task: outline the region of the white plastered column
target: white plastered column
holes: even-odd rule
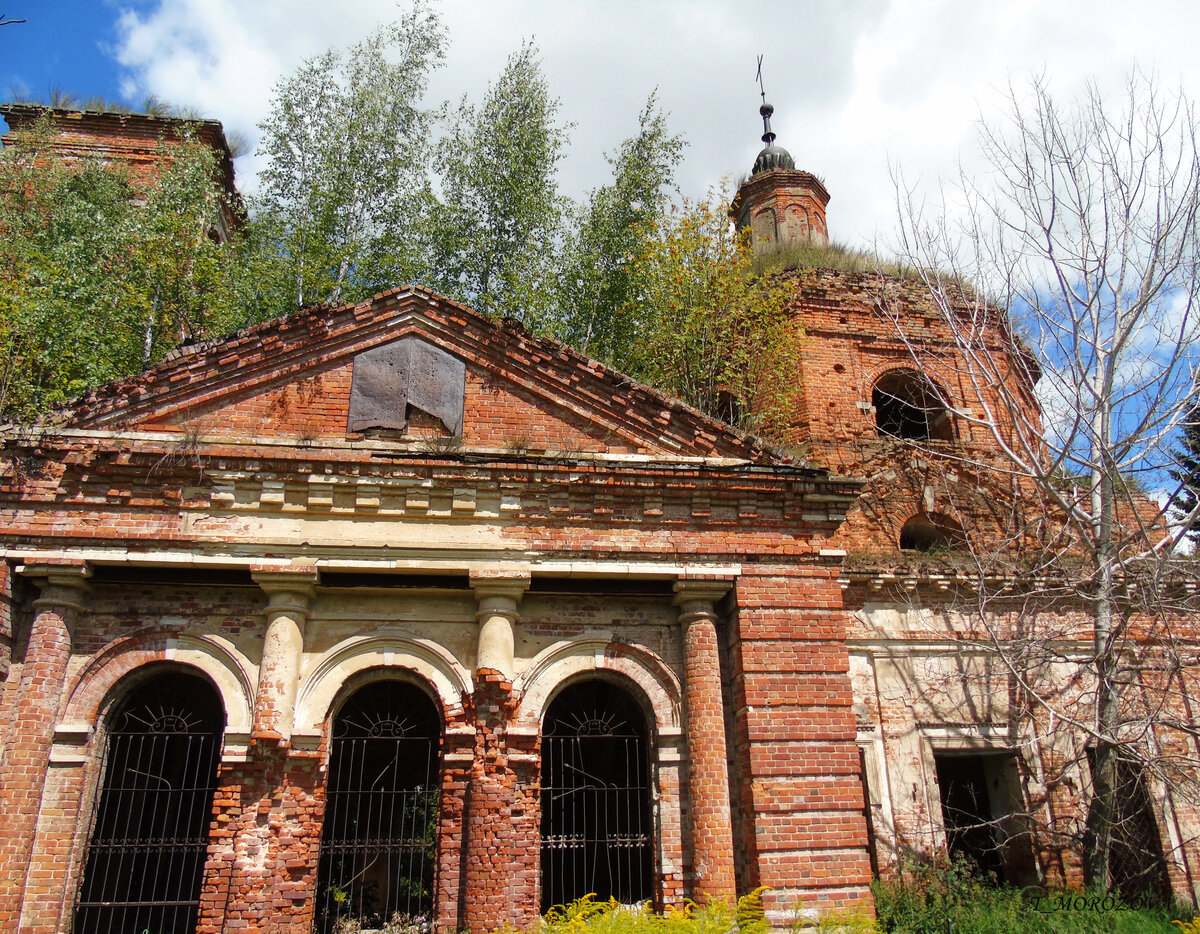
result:
[[[305,566],[291,569],[256,569],[251,576],[270,597],[266,612],[267,622],[255,700],[254,718],[251,736],[252,741],[286,744],[291,737],[306,623],[310,615],[317,574],[315,567]]]
[[[530,586],[531,577],[528,568],[485,569],[471,572],[470,581],[478,603],[477,619],[479,626],[476,668],[497,671],[510,681],[514,679],[515,626],[519,619],[518,607],[521,599]]]

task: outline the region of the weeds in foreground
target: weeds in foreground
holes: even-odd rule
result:
[[[784,926],[790,934],[967,934],[1200,934],[1200,917],[1188,921],[1193,911],[1182,906],[1139,906],[1112,896],[1105,897],[1078,891],[1037,891],[995,886],[966,863],[961,862],[907,865],[900,880],[874,883],[878,920],[853,909],[818,911],[801,903],[795,906]],[[612,901],[600,902],[590,896],[550,910],[543,918],[539,930],[546,934],[770,934],[759,888],[734,904],[716,899],[701,906],[691,902],[658,914],[646,903],[629,906]]]
[[[951,929],[957,934],[1181,934],[1200,934],[1200,926],[1190,930],[1177,919],[1191,916],[1192,910],[1181,906],[1140,904],[1136,901],[1074,890],[1062,891],[1025,890],[993,884],[963,862],[907,865],[899,879],[876,882],[873,886],[879,929],[883,934],[944,934]]]
[[[623,905],[615,901],[599,902],[589,896],[566,905],[553,907],[542,919],[541,930],[545,934],[731,934],[769,934],[771,928],[766,918],[762,901],[763,887],[737,899],[736,905],[718,898],[700,905],[689,901],[682,906],[659,913],[652,910],[649,904]],[[786,925],[793,934],[875,934],[878,930],[873,920],[863,912],[841,911],[816,913],[799,906]]]
[[[602,902],[589,895],[565,905],[552,908],[543,916],[541,930],[547,934],[727,934],[736,928],[740,934],[768,934],[769,926],[766,921],[761,899],[762,889],[757,889],[733,904],[716,898],[701,905],[689,901],[683,906],[658,913],[653,910],[648,902],[632,905],[623,905],[613,900]]]

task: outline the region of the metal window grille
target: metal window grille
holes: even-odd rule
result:
[[[78,934],[152,931],[160,934],[194,932],[207,845],[224,713],[216,691],[203,678],[174,672],[154,677],[133,690],[119,708],[107,732],[104,773],[73,929]]]
[[[440,719],[431,700],[415,686],[394,680],[370,683],[352,695],[334,719],[318,880],[317,930],[327,933],[353,922],[373,928],[398,919],[427,925],[431,907],[438,805]]]
[[[616,686],[603,681],[585,681],[567,687],[549,706],[543,728],[541,798],[542,911],[594,892],[598,899],[615,898],[626,905],[653,898],[653,834],[646,718],[631,697]]]
[[[1169,902],[1171,892],[1167,866],[1144,772],[1139,763],[1123,757],[1118,761],[1117,804],[1113,830],[1110,863],[1112,885],[1127,898],[1139,897],[1163,903]]]

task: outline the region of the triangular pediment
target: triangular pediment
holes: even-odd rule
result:
[[[455,302],[420,289],[402,289],[353,305],[317,307],[243,330],[227,338],[181,348],[138,377],[108,385],[86,395],[66,417],[69,427],[115,431],[192,432],[214,440],[308,444],[337,443],[380,437],[413,443],[429,441],[482,450],[664,455],[774,461],[778,458],[757,440],[551,340],[535,337],[513,321],[497,322]]]

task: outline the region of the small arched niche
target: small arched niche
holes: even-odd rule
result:
[[[875,409],[878,434],[916,441],[954,441],[954,426],[944,391],[920,372],[910,369],[891,370],[879,378],[872,391],[872,404]]]
[[[904,550],[926,553],[948,550],[961,546],[965,541],[965,535],[962,527],[955,519],[940,513],[927,513],[921,512],[908,519],[901,528],[899,539],[899,547]]]

